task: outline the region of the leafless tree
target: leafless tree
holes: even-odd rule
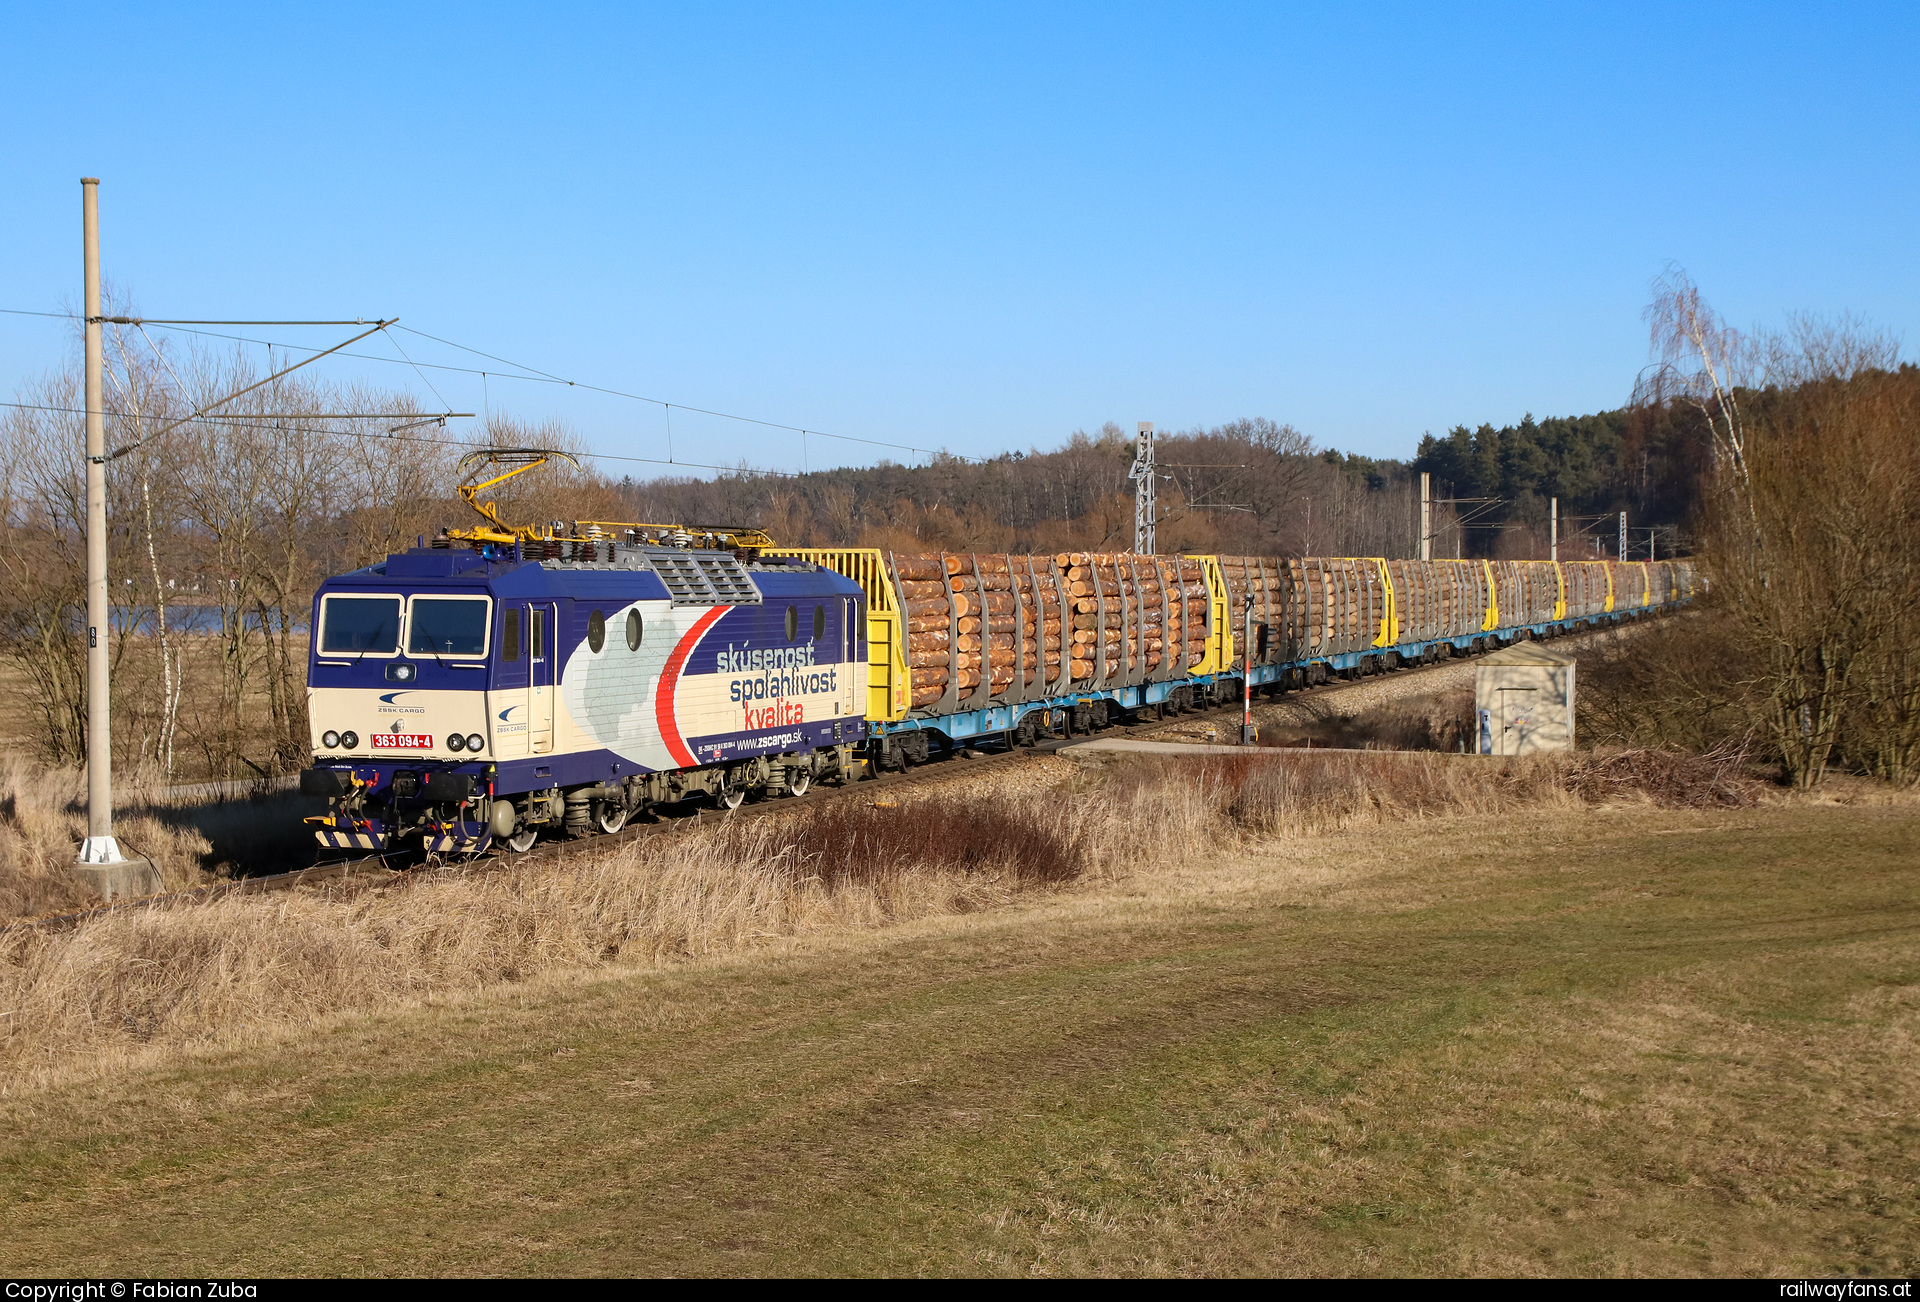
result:
[[[1902,527],[1917,488],[1911,369],[1893,373],[1898,351],[1892,340],[1850,321],[1832,325],[1800,317],[1789,332],[1747,340],[1721,322],[1683,272],[1674,268],[1656,282],[1647,315],[1659,364],[1654,383],[1642,386],[1642,400],[1678,399],[1694,405],[1711,428],[1714,455],[1704,496],[1705,534],[1712,566],[1756,661],[1765,666],[1766,727],[1790,780],[1803,788],[1819,783],[1848,735],[1876,716],[1897,732],[1908,702],[1902,628],[1917,592],[1911,527]],[[1874,748],[1887,769],[1911,764],[1898,744]]]

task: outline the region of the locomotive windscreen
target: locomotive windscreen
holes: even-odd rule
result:
[[[329,595],[323,601],[321,648],[322,653],[362,653],[389,654],[397,649],[401,604],[400,597],[360,597]]]
[[[429,655],[478,656],[485,652],[489,603],[485,598],[440,598],[414,597],[411,603],[408,649],[410,654]]]

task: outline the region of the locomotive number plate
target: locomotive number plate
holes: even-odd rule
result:
[[[388,733],[373,733],[370,738],[372,749],[427,749],[432,747],[432,736],[424,734]]]

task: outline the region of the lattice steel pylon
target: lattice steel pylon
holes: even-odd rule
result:
[[[1139,422],[1136,440],[1136,455],[1127,476],[1136,482],[1136,511],[1134,549],[1136,554],[1151,555],[1155,552],[1155,529],[1156,507],[1155,495],[1156,475],[1154,456],[1154,425],[1150,422]]]

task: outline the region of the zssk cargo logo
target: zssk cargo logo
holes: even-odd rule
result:
[[[414,714],[425,713],[425,707],[414,705],[400,705],[396,703],[398,696],[413,694],[409,691],[396,691],[382,694],[378,698],[381,703],[377,708],[377,713],[388,714]]]

